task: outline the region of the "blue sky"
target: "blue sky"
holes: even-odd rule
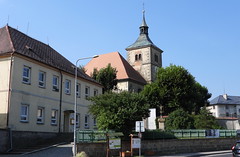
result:
[[[149,27],[149,35],[154,44],[163,50],[163,68],[172,64],[183,66],[190,72],[200,84],[207,87],[209,91],[213,95],[210,100],[217,96],[225,93],[229,95],[240,95],[240,57],[240,0],[145,0],[146,21]],[[135,42],[139,34],[139,29],[142,19],[143,0],[56,0],[43,0],[39,1],[27,0],[0,0],[0,27],[4,26],[8,23],[11,27],[16,28],[32,37],[49,45],[68,59],[74,63],[79,58],[92,56],[96,54],[103,54],[118,51],[126,58],[126,52],[125,48]],[[84,60],[79,64],[84,65],[88,61]]]

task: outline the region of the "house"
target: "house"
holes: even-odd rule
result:
[[[60,54],[48,45],[30,37],[23,33],[7,25],[6,27],[0,28],[0,65],[1,69],[0,74],[0,129],[6,129],[10,128],[12,132],[31,133],[35,132],[48,133],[52,133],[73,132],[73,122],[75,91],[75,65],[73,64]],[[77,128],[82,129],[93,129],[97,123],[88,112],[88,105],[91,103],[85,98],[102,93],[102,86],[86,74],[79,69],[78,72],[76,91],[77,99]]]
[[[210,105],[207,107],[214,117],[216,117],[216,118],[220,125],[228,129],[240,129],[238,119],[240,116],[240,96],[230,96],[226,94],[222,94],[224,95],[219,95],[219,96],[210,101]]]

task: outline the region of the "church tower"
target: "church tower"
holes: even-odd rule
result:
[[[137,40],[131,45],[126,48],[127,52],[127,60],[131,66],[143,76],[145,80],[149,83],[153,82],[156,78],[157,69],[162,66],[162,50],[153,44],[148,35],[148,27],[145,20],[145,11],[143,11],[143,17],[141,26],[139,27],[140,31],[140,34]]]

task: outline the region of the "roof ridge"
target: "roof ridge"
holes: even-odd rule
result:
[[[145,81],[146,81],[139,72],[132,67],[123,56],[119,54],[124,67],[124,69],[128,77],[129,78],[133,80],[138,81],[143,83],[147,83],[145,82],[141,82],[144,80]],[[131,71],[129,70],[133,70],[137,73],[136,74],[140,75],[137,77],[141,77],[143,80],[137,80],[133,77],[131,77]],[[129,66],[127,69],[126,64],[130,65]],[[129,69],[130,68],[132,69]]]
[[[6,29],[9,39],[10,45],[11,43],[13,54],[15,51],[16,50],[12,41],[11,35],[9,29],[10,27],[11,29],[13,28],[8,25],[4,26],[6,27]]]

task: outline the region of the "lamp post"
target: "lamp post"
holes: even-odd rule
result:
[[[76,121],[77,115],[77,90],[76,92],[77,88],[77,71],[78,67],[77,66],[79,61],[82,60],[94,58],[97,58],[98,56],[99,55],[95,55],[91,57],[80,58],[76,61],[75,68],[75,96],[74,111],[74,144],[73,153],[74,157],[76,156],[76,125],[77,119]]]

